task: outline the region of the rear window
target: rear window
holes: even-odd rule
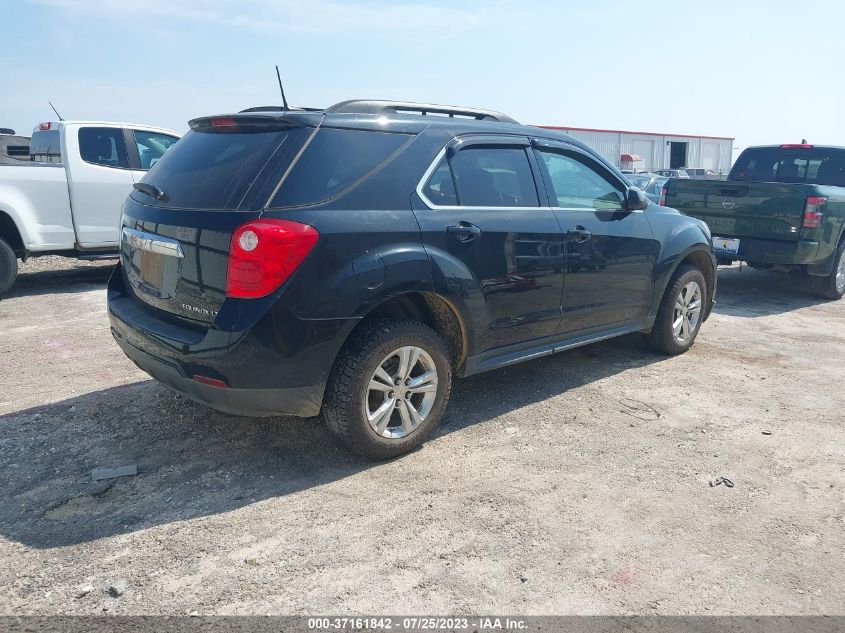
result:
[[[288,207],[315,204],[338,196],[368,176],[393,156],[411,137],[406,134],[327,128],[321,128],[315,136],[280,187],[270,206],[275,207]]]
[[[814,148],[755,148],[743,151],[732,170],[730,179],[739,181],[799,183],[841,186],[845,186],[845,150]]]
[[[62,163],[60,143],[60,134],[58,129],[46,131],[37,131],[33,132],[30,142],[29,154],[32,161],[43,162]]]
[[[271,129],[261,128],[248,131],[190,131],[150,168],[142,181],[158,187],[168,198],[164,201],[156,202],[157,206],[191,209],[232,210],[239,208],[253,188],[265,190],[269,180],[275,185],[314,129],[309,127],[297,126]],[[148,203],[150,198],[137,191],[131,195],[138,201]],[[253,202],[257,205],[264,205],[265,199]]]

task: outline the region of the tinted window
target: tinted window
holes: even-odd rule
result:
[[[593,166],[574,154],[553,152],[543,150],[538,152],[542,162],[547,168],[550,181],[553,187],[558,206],[566,208],[591,208],[607,210],[619,210],[623,208],[624,195],[621,189],[598,171],[598,167]]]
[[[89,163],[110,167],[128,168],[129,164],[126,146],[122,128],[96,128],[90,127],[79,129],[79,138],[80,154],[83,160]]]
[[[224,132],[191,130],[149,169],[142,181],[155,185],[165,193],[167,200],[156,204],[173,207],[227,210],[237,209],[246,196],[254,182],[271,180],[274,187],[313,129],[305,127],[295,127],[260,131]],[[137,200],[148,203],[150,198],[136,191],[132,195]],[[266,198],[255,204],[264,205]]]
[[[732,169],[730,180],[769,182],[802,183],[845,186],[845,150],[813,148],[800,149],[788,148],[755,148],[743,152]]]
[[[57,129],[46,131],[37,131],[33,132],[30,143],[30,157],[32,161],[41,162],[46,162],[61,163],[60,134]]]
[[[141,170],[149,170],[163,155],[178,138],[170,135],[153,132],[134,130],[133,133],[139,156]]]
[[[635,186],[641,189],[645,189],[648,185],[651,179],[649,176],[637,175],[628,175],[627,178],[630,183]]]
[[[459,204],[463,206],[498,207],[539,207],[538,197],[530,166],[523,148],[498,148],[477,146],[458,151],[449,161],[453,172]]]
[[[270,206],[277,207],[299,206],[324,201],[339,195],[370,174],[387,160],[409,139],[409,135],[356,130],[325,128],[319,130],[282,185]]]
[[[445,157],[435,170],[424,187],[423,192],[430,202],[439,206],[454,206],[458,204],[457,196],[451,169],[450,169],[448,161]]]

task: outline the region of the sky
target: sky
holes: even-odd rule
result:
[[[571,0],[543,1],[469,0],[465,2],[356,0],[0,0],[0,125],[28,134],[37,123],[55,118],[46,101],[51,100],[65,119],[113,120],[157,125],[182,132],[191,118],[280,102],[274,67],[279,64],[289,103],[318,108],[351,98],[382,98],[471,106],[503,111],[522,123],[736,137],[735,147],[798,141],[845,145],[845,72],[844,3],[835,0],[741,1]]]

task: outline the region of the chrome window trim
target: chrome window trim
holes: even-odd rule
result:
[[[122,232],[122,241],[127,243],[140,250],[151,252],[174,257],[180,258],[184,257],[180,242],[177,240],[129,228],[130,227],[123,227]]]
[[[495,211],[531,211],[540,209],[556,211],[609,211],[613,212],[624,211],[631,213],[643,213],[643,210],[624,210],[597,209],[593,207],[564,207],[544,205],[525,207],[516,206],[500,207],[476,206],[448,205],[438,205],[432,202],[424,193],[424,188],[439,164],[446,155],[453,140],[441,149],[425,171],[416,188],[416,193],[429,210],[438,210],[457,211],[461,210],[474,211],[482,211],[486,210]]]

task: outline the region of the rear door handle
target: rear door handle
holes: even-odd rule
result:
[[[592,233],[584,227],[578,227],[573,229],[568,230],[565,235],[565,242],[583,243],[591,239]]]
[[[468,242],[480,237],[482,231],[480,228],[470,223],[461,221],[456,225],[446,227],[446,234],[453,236],[460,242]]]

